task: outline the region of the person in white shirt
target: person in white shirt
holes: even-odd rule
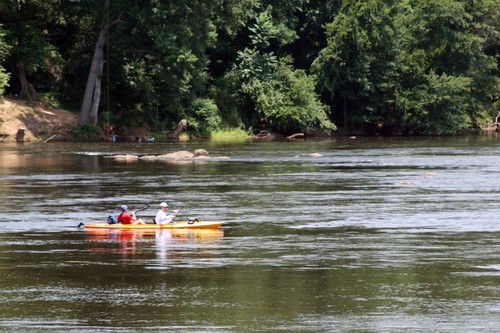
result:
[[[155,219],[155,223],[158,224],[164,224],[171,223],[176,216],[178,211],[172,211],[172,213],[168,214],[167,213],[168,204],[166,202],[162,202],[160,205],[160,209],[157,213]]]

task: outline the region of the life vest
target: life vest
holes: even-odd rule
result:
[[[130,220],[126,222],[127,221],[122,220],[122,215],[125,213],[121,213],[118,217],[118,223],[127,224],[132,224],[132,217],[130,217]]]

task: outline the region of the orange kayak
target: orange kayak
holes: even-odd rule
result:
[[[182,221],[165,224],[118,224],[98,223],[85,225],[85,229],[118,229],[122,230],[137,229],[202,229],[214,229],[218,228],[225,223],[221,221],[207,221],[195,220],[193,221]]]

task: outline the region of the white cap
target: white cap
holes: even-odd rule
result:
[[[166,202],[162,202],[160,205],[160,207],[168,207],[168,204]]]

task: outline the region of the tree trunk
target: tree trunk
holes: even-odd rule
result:
[[[344,131],[348,132],[346,131],[350,130],[347,128],[349,127],[348,123],[347,105],[347,100],[345,96],[343,98],[343,123]]]
[[[95,86],[94,97],[92,105],[90,112],[90,119],[95,123],[93,124],[97,123],[98,117],[98,110],[100,102],[101,92],[101,90],[102,74],[98,75],[95,81]],[[101,68],[99,69],[99,73],[103,73],[102,72],[103,63],[101,63]]]
[[[78,124],[83,125],[89,122],[90,119],[95,125],[98,120],[98,110],[100,102],[101,92],[101,82],[104,60],[104,48],[110,28],[120,22],[123,14],[122,12],[114,21],[108,24],[104,25],[100,32],[95,48],[87,82],[85,92],[78,119]],[[109,0],[106,0],[105,6],[106,10],[109,6]]]
[[[182,119],[178,124],[175,130],[167,134],[167,138],[170,139],[177,139],[178,141],[181,132],[182,132],[187,125],[187,121],[184,119]]]
[[[108,31],[108,26],[105,26],[101,31],[96,45],[92,62],[89,74],[87,81],[86,88],[83,100],[78,119],[78,123],[82,125],[86,124],[90,120],[94,123],[97,123],[98,117],[97,113],[100,101],[100,97],[101,81],[104,58],[104,47]]]
[[[18,77],[20,81],[21,85],[21,89],[20,96],[21,96],[28,98],[32,103],[36,98],[36,91],[28,80],[26,76],[26,68],[21,64],[17,64]]]
[[[16,135],[16,141],[19,142],[24,142],[25,131],[26,130],[21,128],[19,129],[18,130],[18,131]]]

